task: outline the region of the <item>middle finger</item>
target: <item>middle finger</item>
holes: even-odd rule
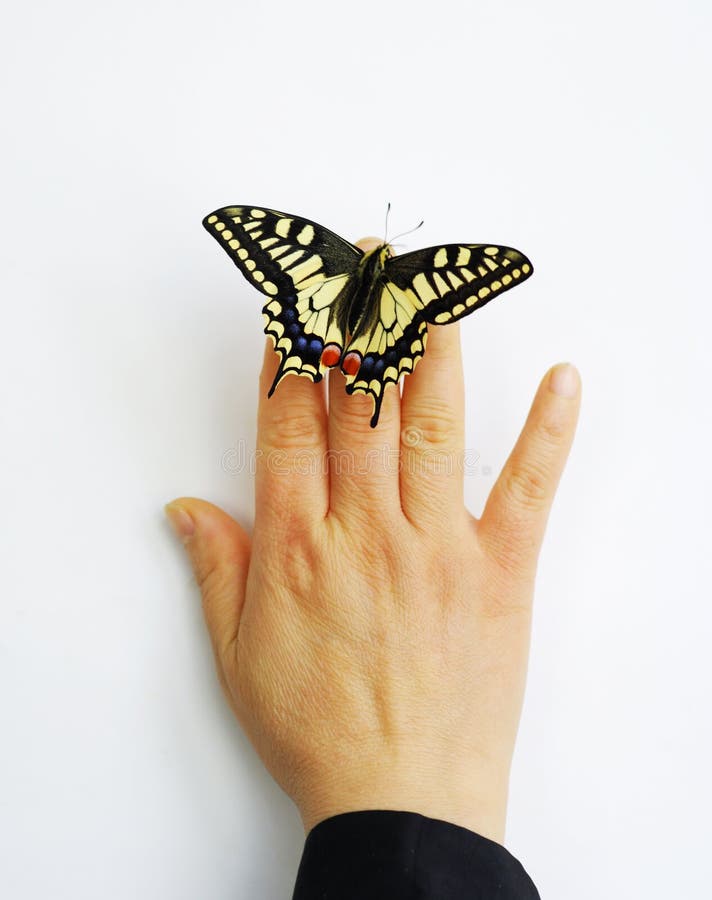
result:
[[[385,387],[378,422],[375,428],[369,427],[373,409],[373,397],[362,393],[346,394],[344,376],[338,368],[329,373],[328,457],[330,480],[330,509],[340,516],[346,517],[353,512],[362,515],[376,509],[400,509],[399,475],[400,431],[400,392],[397,384],[389,384]],[[370,250],[382,243],[378,239],[368,238],[357,243],[363,250]]]

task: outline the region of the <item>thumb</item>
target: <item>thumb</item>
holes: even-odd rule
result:
[[[574,365],[563,363],[551,368],[543,378],[520,436],[487,500],[478,528],[481,542],[503,566],[510,570],[528,572],[535,566],[553,499],[573,440],[579,411],[581,387],[580,377]]]
[[[245,530],[226,513],[212,504],[199,499],[182,497],[165,505],[165,512],[174,531],[184,544],[202,595],[203,611],[218,662],[223,660],[236,639],[245,595],[245,588],[250,556],[250,540]]]

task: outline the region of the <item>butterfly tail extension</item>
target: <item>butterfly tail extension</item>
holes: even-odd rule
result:
[[[372,416],[370,420],[370,428],[376,428],[379,419],[381,407],[385,390],[378,395],[379,396],[374,397],[374,411]]]

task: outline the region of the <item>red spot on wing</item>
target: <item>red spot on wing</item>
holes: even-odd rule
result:
[[[333,367],[338,364],[341,357],[342,348],[337,344],[333,343],[325,346],[321,356],[321,362],[328,367]]]
[[[352,351],[345,355],[342,363],[341,368],[344,373],[348,375],[356,375],[361,365],[362,357],[358,352]]]

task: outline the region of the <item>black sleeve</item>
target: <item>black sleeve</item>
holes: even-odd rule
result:
[[[458,825],[406,811],[366,810],[339,814],[319,823],[307,834],[292,900],[516,900],[540,900],[537,889],[519,862],[501,845]]]

